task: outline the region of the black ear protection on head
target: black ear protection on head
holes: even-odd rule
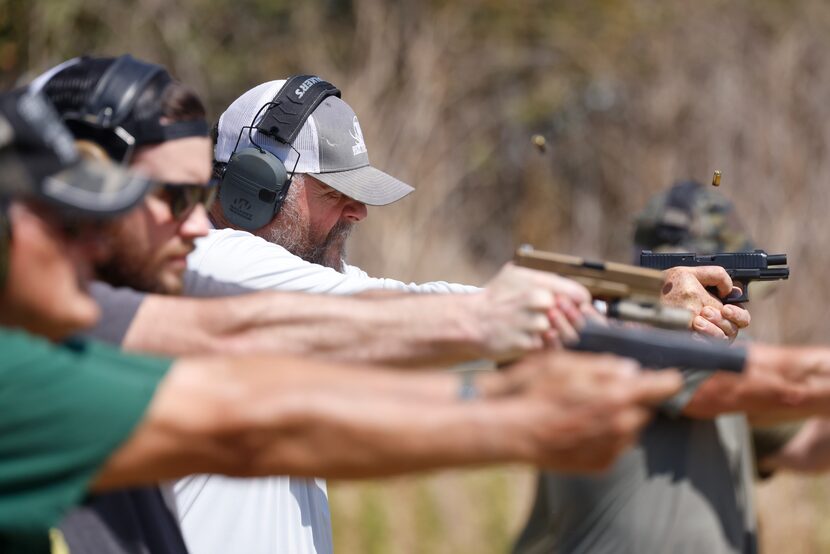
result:
[[[161,123],[162,107],[159,101],[156,113],[138,120],[131,116],[142,93],[153,80],[160,79],[159,90],[163,90],[173,79],[162,66],[137,60],[129,55],[123,55],[113,61],[98,81],[95,88],[78,111],[62,114],[67,125],[76,137],[89,140],[103,146],[113,159],[124,163],[128,162],[133,149],[140,144],[149,144],[193,136],[208,136],[208,125],[203,119]],[[80,58],[77,63],[82,64],[85,58]]]
[[[234,149],[220,179],[220,201],[226,219],[234,225],[247,230],[256,230],[267,224],[279,211],[287,195],[294,169],[289,173],[280,158],[256,144],[253,135],[254,129],[292,148],[291,144],[314,109],[328,96],[340,96],[340,91],[333,85],[315,76],[309,75],[298,75],[288,79],[272,101],[261,107],[249,125],[241,129]],[[246,128],[252,146],[237,151],[242,134]]]

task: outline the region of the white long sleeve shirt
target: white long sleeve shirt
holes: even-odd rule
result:
[[[195,475],[177,481],[164,491],[179,519],[190,554],[224,554],[234,552],[249,554],[330,554],[332,550],[331,524],[325,480],[277,477],[240,479],[214,475]],[[211,296],[216,280],[229,282],[251,289],[265,289],[314,293],[351,294],[380,289],[422,293],[467,293],[481,290],[475,287],[441,282],[418,284],[369,276],[357,267],[347,266],[343,273],[302,260],[281,247],[244,231],[226,229],[210,231],[209,236],[197,241],[197,249],[188,257],[188,272],[185,279],[185,293],[189,296]]]
[[[199,276],[210,277],[216,280],[230,282],[251,289],[266,289],[286,291],[347,295],[380,289],[419,293],[466,293],[480,291],[477,287],[437,281],[420,284],[403,282],[392,279],[371,277],[355,266],[346,265],[343,274],[336,270],[307,262],[289,252],[285,248],[243,231],[225,229],[210,231],[208,236],[197,241],[197,248],[188,258],[188,272],[185,279],[185,293],[189,296],[206,296]]]

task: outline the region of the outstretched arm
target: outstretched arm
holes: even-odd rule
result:
[[[337,361],[380,363],[403,366],[444,365],[477,358],[506,359],[542,348],[551,325],[546,313],[555,306],[557,296],[568,298],[576,304],[588,303],[590,297],[586,290],[576,283],[553,275],[508,265],[483,290],[470,294],[424,295],[406,294],[368,298],[327,296],[296,293],[260,292],[237,296],[207,299],[179,298],[148,295],[142,303],[123,342],[124,349],[159,353],[174,356],[198,353],[309,355]]]
[[[815,415],[830,415],[830,349],[819,347],[781,347],[754,343],[748,346],[749,355],[746,368],[741,375],[717,373],[702,384],[687,408],[689,415],[703,417],[711,417],[720,413],[744,411],[754,423],[761,425],[806,418]]]
[[[632,442],[650,414],[650,408],[680,387],[676,374],[639,372],[632,362],[611,357],[550,352],[526,359],[504,374],[492,374],[480,381],[483,397],[470,401],[457,400],[458,376],[445,373],[405,373],[340,367],[291,358],[205,358],[177,362],[159,387],[146,416],[131,438],[112,456],[97,479],[96,488],[103,489],[156,481],[194,473],[221,473],[240,476],[280,474],[334,478],[357,478],[383,476],[442,467],[467,466],[513,461],[572,471],[587,471],[605,468],[622,449]]]

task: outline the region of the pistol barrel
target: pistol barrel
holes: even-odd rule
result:
[[[787,265],[787,254],[769,254],[767,257],[767,264],[771,266]]]

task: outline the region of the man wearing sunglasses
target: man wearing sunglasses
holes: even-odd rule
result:
[[[205,205],[213,191],[204,189],[210,178],[206,163],[210,153],[205,109],[197,95],[180,83],[173,80],[163,68],[141,63],[126,55],[119,58],[80,58],[61,65],[38,84],[53,102],[88,155],[108,159],[165,184],[150,194],[140,208],[112,225],[105,234],[113,249],[112,257],[97,264],[96,271],[101,279],[115,286],[129,286],[142,290],[164,293],[179,293],[188,255],[194,248],[194,241],[208,232]],[[120,95],[133,83],[137,91],[126,100],[131,105],[110,116],[102,107],[112,95]]]

